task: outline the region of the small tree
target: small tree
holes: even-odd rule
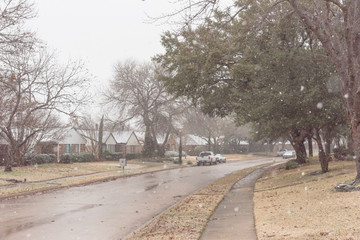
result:
[[[104,116],[102,116],[99,127],[98,145],[98,157],[101,159],[103,156],[103,134],[104,122],[103,124],[104,120]]]

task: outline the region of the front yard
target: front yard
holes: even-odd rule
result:
[[[360,217],[359,213],[360,199],[360,192],[350,192],[344,193],[334,191],[334,187],[339,183],[347,181],[355,178],[355,163],[346,161],[334,161],[329,163],[330,169],[329,173],[323,174],[316,174],[315,172],[320,170],[319,163],[313,162],[296,169],[288,170],[278,168],[274,169],[262,178],[258,180],[255,188],[254,207],[257,235],[259,240],[282,239],[334,239],[353,240],[360,239]]]

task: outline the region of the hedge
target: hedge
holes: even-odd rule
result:
[[[65,154],[61,156],[60,162],[63,163],[83,162],[90,162],[94,161],[95,158],[93,154],[91,153],[79,153],[77,154]]]
[[[31,163],[34,164],[40,164],[55,163],[56,161],[56,155],[54,154],[37,154],[39,155],[35,155],[31,160]]]

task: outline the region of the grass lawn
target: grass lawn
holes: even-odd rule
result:
[[[83,163],[61,164],[46,164],[21,167],[14,167],[12,172],[4,172],[4,168],[0,168],[0,197],[10,197],[19,194],[59,188],[88,183],[107,180],[135,174],[171,168],[176,168],[181,166],[171,163],[132,161],[128,162],[123,174],[118,161],[107,161],[105,162],[93,162]],[[10,180],[15,179],[22,182],[20,183],[12,183],[5,180]],[[54,182],[45,183],[42,181],[55,180]],[[26,179],[26,183],[24,183],[24,179]]]
[[[280,239],[336,239],[353,240],[360,239],[360,192],[338,192],[334,191],[334,187],[339,183],[354,179],[356,175],[355,168],[355,162],[351,161],[333,161],[329,163],[329,172],[325,174],[310,174],[320,170],[320,166],[318,162],[314,161],[296,169],[288,170],[278,168],[274,169],[257,181],[255,189],[254,204],[254,209],[257,234],[259,240]]]

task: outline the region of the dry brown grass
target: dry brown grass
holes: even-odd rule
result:
[[[327,174],[313,175],[308,174],[312,172],[319,171],[320,167],[318,163],[309,164],[293,170],[275,169],[270,172],[257,182],[254,199],[254,210],[255,214],[257,235],[259,240],[278,239],[334,239],[355,240],[360,239],[360,213],[359,209],[360,203],[360,192],[354,192],[342,193],[334,191],[334,187],[339,183],[355,178],[355,162],[330,162],[330,170]]]
[[[184,240],[192,240],[199,239],[210,217],[218,205],[229,191],[233,185],[235,183],[260,166],[249,168],[226,176],[216,181],[184,199],[161,214],[125,238],[128,240],[157,240],[161,239]]]

